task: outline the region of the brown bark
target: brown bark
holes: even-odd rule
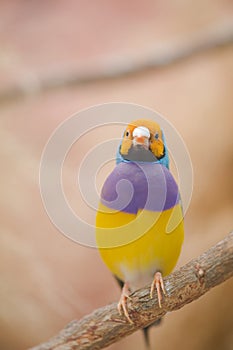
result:
[[[185,305],[197,299],[211,289],[233,276],[233,233],[230,233],[226,238],[211,248],[200,256],[194,259],[187,264],[164,279],[165,287],[167,295],[163,299],[162,304],[162,308],[159,308],[156,295],[152,300],[150,297],[150,285],[131,294],[132,298],[128,303],[129,312],[134,324],[129,324],[124,316],[118,314],[116,302],[108,305],[94,311],[80,320],[75,320],[70,323],[52,339],[45,343],[32,348],[34,350],[68,350],[101,349],[113,343],[160,318],[169,312],[179,309]]]

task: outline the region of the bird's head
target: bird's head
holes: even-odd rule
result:
[[[117,162],[126,161],[151,162],[157,162],[162,164],[168,167],[168,158],[166,146],[164,136],[159,124],[151,120],[138,119],[132,122],[127,126],[124,132],[123,137],[118,153]]]

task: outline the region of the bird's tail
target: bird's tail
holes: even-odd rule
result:
[[[150,343],[149,334],[149,330],[150,326],[146,326],[148,327],[143,328],[144,342],[145,340],[146,349],[149,350],[150,350]]]
[[[162,319],[162,318],[159,319],[155,321],[155,322],[144,328],[143,327],[143,332],[146,348],[148,350],[152,350],[151,347],[149,336],[149,330],[152,326],[156,326],[160,324]]]

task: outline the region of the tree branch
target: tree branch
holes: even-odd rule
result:
[[[157,298],[150,299],[150,290],[149,286],[133,293],[128,305],[130,316],[134,322],[134,325],[129,324],[126,319],[118,314],[116,302],[96,310],[92,313],[79,320],[75,320],[70,323],[57,335],[46,343],[36,346],[30,350],[74,350],[101,349],[113,343],[143,327],[148,325],[169,312],[179,309],[185,305],[197,299],[211,289],[233,276],[233,231],[224,239],[197,258],[192,260],[187,264],[164,279],[165,286],[167,294],[163,299],[161,309],[159,308]]]
[[[88,73],[88,72],[83,73],[79,71],[75,71],[63,70],[60,68],[59,72],[51,73],[44,75],[39,75],[35,72],[31,76],[30,74],[19,81],[8,89],[0,91],[0,102],[6,102],[12,99],[20,98],[37,93],[41,92],[65,87],[69,87],[92,83],[117,79],[127,76],[131,76],[152,69],[157,69],[168,66],[177,62],[187,59],[191,57],[217,48],[232,46],[233,42],[233,32],[232,25],[227,26],[223,24],[223,26],[215,27],[211,30],[200,33],[196,38],[189,43],[172,45],[170,44],[164,49],[156,50],[155,54],[150,53],[144,60],[138,60],[131,57],[120,62],[118,58],[114,61],[106,64],[101,68]]]

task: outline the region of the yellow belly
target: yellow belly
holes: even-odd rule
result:
[[[172,208],[159,213],[144,210],[136,215],[122,212],[115,212],[100,204],[96,219],[96,239],[100,254],[103,260],[112,273],[122,280],[137,284],[137,280],[144,279],[146,283],[153,275],[156,271],[160,271],[164,276],[170,273],[176,265],[181,249],[184,237],[184,232],[182,210],[179,204]],[[118,246],[116,243],[120,235],[121,236]],[[142,213],[141,220],[138,219]]]

